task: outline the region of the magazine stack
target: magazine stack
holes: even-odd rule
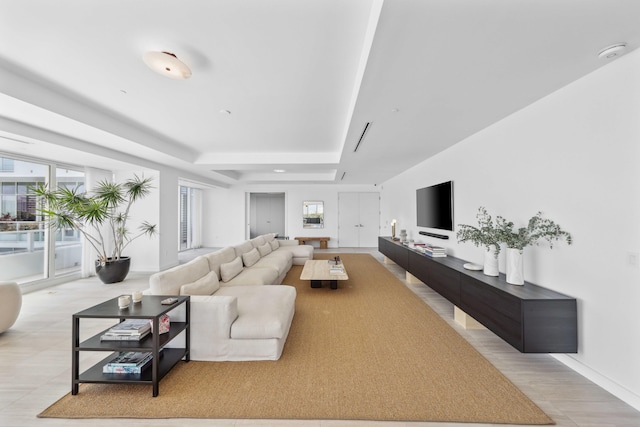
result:
[[[101,337],[101,341],[139,341],[151,332],[151,325],[149,319],[128,319],[107,330]]]
[[[422,249],[424,254],[431,257],[447,257],[445,249],[446,248],[434,246],[427,244],[425,244]]]
[[[108,363],[103,366],[103,373],[140,374],[146,368],[151,365],[152,357],[152,352],[120,352],[117,356]]]

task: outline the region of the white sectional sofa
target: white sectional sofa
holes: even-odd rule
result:
[[[276,360],[280,358],[294,316],[296,292],[293,286],[264,286],[269,285],[280,285],[293,264],[302,264],[313,257],[313,246],[299,245],[297,241],[278,240],[272,235],[263,235],[232,247],[228,247],[197,258],[187,263],[150,276],[150,288],[144,293],[155,295],[191,295],[190,341],[191,359],[209,361]],[[173,320],[179,320],[185,316],[180,307],[170,314]]]

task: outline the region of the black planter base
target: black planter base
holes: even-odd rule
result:
[[[121,258],[114,260],[110,258],[104,263],[96,259],[96,273],[100,279],[105,284],[116,283],[124,280],[128,274],[130,266],[130,257],[121,257]]]

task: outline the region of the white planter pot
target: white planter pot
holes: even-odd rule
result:
[[[518,249],[508,248],[506,250],[506,279],[507,283],[515,285],[523,285],[524,283],[523,255],[523,251]]]
[[[485,251],[483,269],[483,274],[490,276],[498,276],[499,274],[498,256],[494,245],[491,245],[490,248]]]

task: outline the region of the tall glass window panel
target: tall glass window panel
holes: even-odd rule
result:
[[[81,234],[72,228],[55,231],[55,246],[54,250],[55,258],[55,276],[59,276],[67,274],[79,272],[82,264],[82,241]],[[85,182],[85,176],[84,172],[65,168],[56,168],[56,179],[57,187],[76,191],[80,193],[86,193]]]
[[[179,250],[182,251],[189,249],[190,245],[189,226],[189,188],[184,186],[179,186],[179,199],[180,203],[179,212]]]
[[[48,182],[49,167],[42,164],[4,157],[0,158],[0,281],[14,281],[21,283],[42,279],[48,277],[48,272],[46,258],[46,241],[48,232],[42,219],[37,213],[36,208],[35,197],[29,195],[29,187]]]
[[[179,186],[179,198],[180,202],[179,211],[179,251],[198,248],[201,246],[201,190],[185,186]]]

